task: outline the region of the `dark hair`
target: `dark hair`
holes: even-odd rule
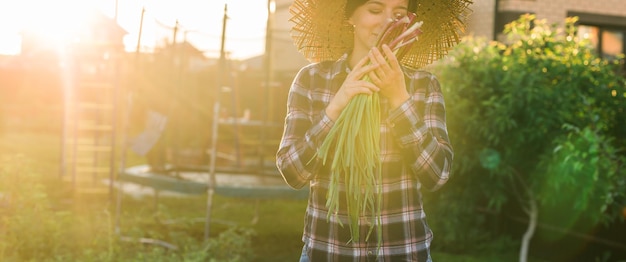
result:
[[[369,0],[347,0],[345,10],[345,17],[348,18],[351,16],[358,7],[366,3]],[[417,8],[417,0],[408,0],[408,11],[411,12],[416,12]]]

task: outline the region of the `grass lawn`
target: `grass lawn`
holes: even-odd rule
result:
[[[153,194],[139,197],[124,196],[121,211],[121,235],[137,239],[142,237],[166,241],[177,246],[179,250],[170,250],[157,245],[143,244],[138,241],[122,241],[114,231],[116,205],[107,194],[75,194],[68,183],[59,180],[59,138],[49,134],[25,133],[0,133],[0,151],[3,156],[21,154],[30,160],[28,167],[35,175],[30,182],[0,187],[0,191],[21,192],[26,202],[38,207],[37,212],[31,212],[27,209],[13,209],[0,205],[0,218],[10,222],[0,223],[0,230],[6,234],[8,240],[0,244],[0,261],[21,261],[25,260],[40,261],[120,261],[203,261],[207,245],[203,244],[204,224],[207,203],[205,195],[191,196],[160,196],[157,202]],[[301,248],[301,233],[306,200],[280,199],[264,200],[228,198],[217,195],[214,199],[211,217],[211,238],[218,247],[217,251],[251,249],[252,255],[245,259],[224,261],[298,261]],[[516,261],[516,254],[457,255],[433,252],[434,261],[482,261]],[[223,233],[234,227],[250,233],[249,238],[225,237]],[[34,195],[34,185],[42,185],[43,197]],[[143,163],[141,158],[129,159],[130,165]],[[27,241],[18,234],[29,234],[35,237]],[[11,166],[15,164],[5,160],[4,165]],[[253,219],[258,215],[258,220],[253,224]],[[49,205],[40,206],[44,202]]]

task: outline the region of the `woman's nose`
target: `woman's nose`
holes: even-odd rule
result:
[[[386,20],[393,19],[393,12],[389,10],[387,10],[384,12],[384,16]]]

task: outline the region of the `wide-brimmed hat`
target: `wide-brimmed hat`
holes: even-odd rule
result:
[[[311,62],[316,62],[328,60],[336,60],[352,49],[354,40],[353,31],[353,26],[349,24],[345,12],[346,0],[294,0],[289,10],[291,14],[290,22],[292,22],[291,35],[298,50]],[[415,12],[418,21],[423,21],[421,28],[422,32],[418,41],[413,44],[408,52],[400,61],[403,65],[415,68],[420,68],[432,63],[446,55],[460,40],[465,30],[467,18],[471,12],[469,6],[474,0],[417,0],[417,10],[410,10]]]

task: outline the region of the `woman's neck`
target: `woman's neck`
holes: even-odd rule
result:
[[[348,64],[350,68],[354,68],[355,65],[364,57],[368,55],[369,50],[359,50],[355,48],[349,55],[348,58]]]

